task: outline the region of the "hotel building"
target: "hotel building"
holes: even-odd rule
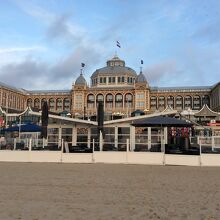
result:
[[[126,66],[125,61],[120,59],[118,56],[114,56],[113,58],[107,61],[106,66],[94,71],[91,76],[91,82],[88,83],[81,72],[69,90],[33,90],[19,89],[9,85],[0,82],[0,106],[4,109],[17,112],[22,111],[28,106],[37,109],[41,109],[42,103],[47,100],[50,112],[62,113],[63,112],[70,113],[72,117],[91,117],[96,115],[98,101],[103,101],[106,119],[109,119],[117,115],[124,117],[130,116],[135,110],[141,110],[146,114],[164,111],[169,106],[173,109],[179,112],[190,109],[193,110],[200,110],[206,103],[213,111],[220,112],[220,82],[216,82],[216,84],[212,86],[163,87],[156,87],[150,86],[142,70],[138,73],[133,69]]]

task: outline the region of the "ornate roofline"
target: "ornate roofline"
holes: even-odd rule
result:
[[[204,104],[201,110],[200,110],[196,113],[193,115],[199,117],[202,113],[202,112],[206,110],[204,109],[206,109],[215,116],[220,116],[220,114],[217,112],[215,112],[209,108],[207,104]]]

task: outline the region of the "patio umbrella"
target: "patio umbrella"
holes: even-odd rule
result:
[[[103,132],[104,128],[103,130],[104,118],[104,109],[103,102],[101,101],[99,101],[98,104],[97,116],[98,126],[98,135],[100,135],[100,131],[101,131],[103,136],[104,136]]]
[[[47,134],[48,118],[48,106],[46,100],[43,104],[42,109],[42,113],[41,117],[42,125],[41,137],[46,139],[47,138]]]

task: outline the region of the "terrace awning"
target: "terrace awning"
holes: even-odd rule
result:
[[[41,126],[34,124],[23,124],[23,125],[11,127],[3,130],[5,132],[19,132],[19,128],[20,130],[20,132],[41,132],[42,130]]]
[[[142,119],[138,119],[134,121],[133,121],[132,125],[138,127],[191,127],[193,124],[186,121],[175,118],[169,117],[157,116],[155,117],[148,118]]]

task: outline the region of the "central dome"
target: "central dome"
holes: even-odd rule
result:
[[[100,76],[110,76],[108,75],[117,76],[124,75],[133,77],[137,77],[137,75],[135,71],[129,67],[126,67],[125,65],[125,61],[121,60],[116,54],[112,59],[107,61],[107,66],[96,70],[92,75],[91,78],[97,77]]]

